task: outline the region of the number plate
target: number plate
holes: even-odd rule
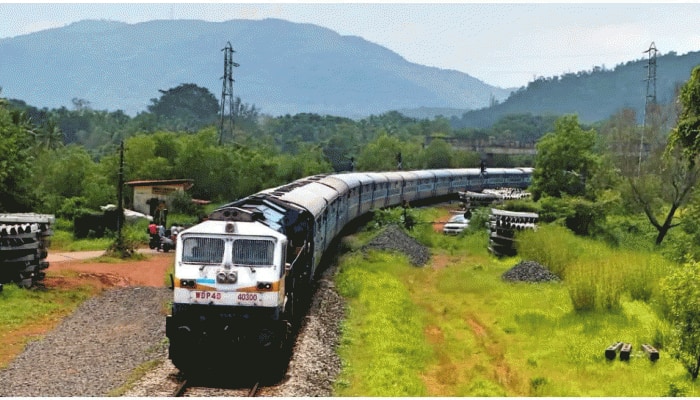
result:
[[[197,291],[193,293],[193,296],[195,300],[202,300],[206,301],[208,300],[212,301],[217,300],[221,300],[222,296],[223,295],[219,292],[211,291]]]
[[[255,303],[258,299],[258,294],[256,293],[239,293],[236,297],[237,301],[241,303],[246,303],[250,304]]]

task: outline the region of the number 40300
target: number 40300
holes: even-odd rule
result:
[[[237,297],[238,300],[243,301],[257,301],[257,294],[255,293],[239,293]]]

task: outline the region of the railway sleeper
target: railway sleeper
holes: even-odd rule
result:
[[[620,349],[620,360],[625,361],[629,361],[632,349],[632,345],[629,343],[624,343]]]
[[[655,361],[659,359],[659,353],[657,349],[652,346],[648,344],[642,344],[642,348],[644,351],[648,356],[651,361]]]
[[[623,344],[623,342],[616,342],[612,344],[605,350],[605,357],[609,360],[614,360],[617,356],[617,354],[620,350]]]

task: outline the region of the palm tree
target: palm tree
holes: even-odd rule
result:
[[[58,125],[54,119],[49,119],[44,126],[40,130],[39,134],[35,136],[37,140],[38,144],[47,149],[55,149],[63,146],[64,142],[63,141],[64,137],[63,133]]]

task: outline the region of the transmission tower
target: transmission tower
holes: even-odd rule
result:
[[[221,114],[220,129],[219,144],[223,144],[224,128],[226,117],[228,115],[229,124],[228,124],[232,137],[233,135],[233,116],[234,112],[233,107],[234,102],[233,97],[233,80],[232,68],[240,65],[232,60],[234,51],[230,42],[227,42],[227,46],[222,50],[224,53],[224,76],[222,77],[223,83],[221,99],[221,105],[220,116]],[[228,114],[225,112],[228,104]]]
[[[647,75],[646,98],[645,107],[650,104],[656,104],[656,58],[657,50],[653,41],[648,49],[643,53],[648,53]]]
[[[643,53],[648,53],[647,74],[646,83],[646,90],[644,111],[643,120],[643,128],[641,134],[638,169],[638,177],[641,173],[641,166],[644,143],[644,138],[647,122],[647,116],[649,107],[656,104],[656,60],[657,50],[653,41],[649,48]]]

